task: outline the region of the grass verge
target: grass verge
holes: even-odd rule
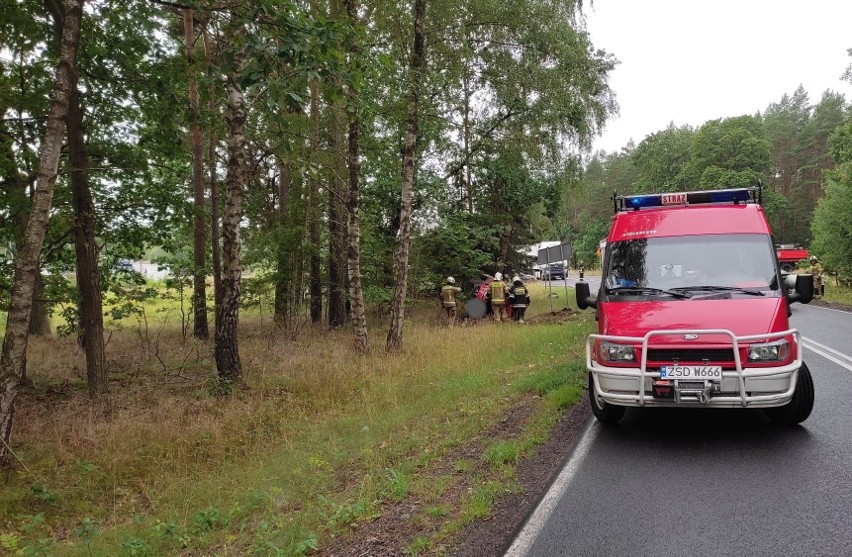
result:
[[[409,541],[413,553],[442,543],[461,526],[484,515],[501,492],[513,489],[512,466],[546,436],[547,428],[578,395],[583,376],[572,371],[591,323],[587,316],[565,323],[523,327],[485,323],[473,327],[441,328],[438,308],[411,308],[404,351],[389,356],[378,345],[369,356],[355,357],[348,331],[307,330],[295,337],[246,319],[241,342],[244,370],[250,389],[217,399],[209,344],[185,341],[175,327],[163,326],[155,336],[128,328],[114,333],[108,346],[115,411],[110,422],[91,417],[85,397],[83,360],[72,339],[32,339],[29,367],[34,386],[20,396],[13,445],[24,466],[0,474],[0,548],[25,555],[306,555],[383,512],[384,505],[429,499],[421,515],[437,523]],[[519,437],[492,440],[489,433],[508,411],[530,396],[539,400]],[[452,465],[472,490],[463,496],[446,498],[455,482],[426,474],[459,448],[476,445],[480,452]],[[530,317],[546,308],[535,299]]]

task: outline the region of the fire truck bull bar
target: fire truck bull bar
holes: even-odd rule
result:
[[[593,334],[588,336],[586,344],[586,368],[595,377],[590,387],[593,391],[592,395],[607,403],[623,406],[681,406],[683,402],[696,402],[705,407],[751,407],[762,408],[782,406],[790,401],[795,391],[798,372],[802,365],[801,335],[797,329],[737,337],[732,331],[725,329],[674,329],[674,330],[651,330],[643,337],[633,337]],[[647,359],[649,340],[657,336],[683,335],[685,334],[708,335],[724,335],[730,338],[735,362],[735,370],[722,370],[722,383],[730,384],[736,380],[736,389],[713,395],[720,390],[720,384],[705,383],[706,389],[684,391],[693,398],[683,397],[675,390],[676,400],[668,400],[656,398],[646,393],[648,382],[660,378],[660,371],[647,371]],[[794,361],[781,366],[743,368],[739,349],[741,343],[760,342],[770,342],[785,337],[793,337]],[[631,345],[641,344],[640,366],[636,368],[604,366],[592,358],[596,341],[606,341]],[[739,395],[730,395],[733,391]]]

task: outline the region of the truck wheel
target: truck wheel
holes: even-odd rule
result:
[[[595,395],[594,379],[590,371],[589,376],[589,397],[593,413],[597,420],[605,424],[614,424],[620,421],[624,414],[626,408],[622,406],[613,405],[597,399]]]
[[[781,270],[788,273],[793,271],[794,267],[791,263],[782,263],[781,266]]]
[[[789,403],[783,406],[774,408],[769,408],[764,410],[768,418],[775,423],[781,425],[795,425],[800,423],[807,419],[812,410],[814,402],[814,387],[812,377],[807,366],[803,363],[799,371],[795,391],[793,396]]]

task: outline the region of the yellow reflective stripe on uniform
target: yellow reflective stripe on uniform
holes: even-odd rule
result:
[[[451,285],[444,285],[441,290],[441,294],[442,302],[445,307],[455,307],[457,303],[454,293],[462,291],[459,287],[449,286]]]
[[[498,281],[491,282],[492,299],[492,303],[501,303],[505,301],[504,286],[502,282]]]

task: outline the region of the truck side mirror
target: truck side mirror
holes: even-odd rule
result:
[[[575,283],[576,302],[579,309],[584,310],[590,307],[597,307],[597,299],[590,296],[590,292],[589,283],[582,281]]]
[[[800,275],[795,275],[795,291],[789,294],[789,302],[800,302],[806,304],[813,300],[814,290],[814,284],[813,275],[809,274],[804,274]]]

